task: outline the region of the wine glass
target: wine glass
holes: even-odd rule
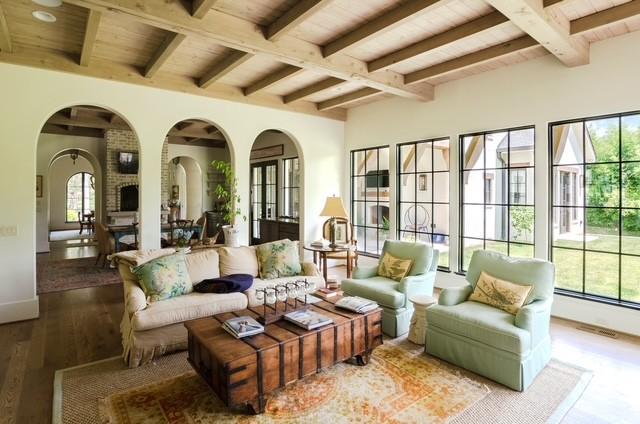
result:
[[[270,305],[271,305],[275,304],[277,299],[276,296],[276,290],[273,288],[266,288],[265,291],[266,303]]]
[[[309,294],[314,292],[316,288],[316,283],[312,281],[307,281],[305,282],[306,286],[306,293],[310,293]]]
[[[255,292],[255,296],[258,301],[261,302],[264,300],[265,294],[264,289],[257,289]]]
[[[294,283],[288,283],[287,286],[287,290],[290,297],[295,299],[296,298],[298,297],[298,288],[296,284]]]
[[[277,300],[281,302],[285,302],[287,299],[287,288],[284,286],[277,286],[276,289],[276,296]]]

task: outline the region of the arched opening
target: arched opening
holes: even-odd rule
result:
[[[250,158],[250,244],[258,244],[286,238],[293,240],[303,240],[303,235],[301,219],[303,215],[304,199],[303,186],[303,157],[294,138],[279,129],[269,129],[260,133],[253,143]]]
[[[163,212],[161,245],[163,246],[193,244],[199,242],[210,244],[224,242],[221,227],[227,223],[224,219],[223,206],[215,194],[216,185],[223,183],[223,176],[211,165],[215,160],[229,162],[231,158],[231,148],[223,131],[213,123],[199,119],[188,119],[177,123],[170,129],[165,139],[162,152],[162,185],[161,200]],[[183,234],[190,234],[191,238],[186,240]]]

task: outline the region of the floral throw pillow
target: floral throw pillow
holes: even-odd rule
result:
[[[480,276],[477,282],[474,290],[468,300],[487,304],[505,311],[514,315],[518,312],[525,302],[529,294],[534,287],[530,285],[520,285],[499,279],[483,271]]]
[[[149,302],[159,301],[187,294],[193,291],[193,285],[188,272],[184,254],[178,253],[158,258],[132,269],[132,272],[137,276],[139,283]]]
[[[299,257],[299,253],[295,243],[290,240],[287,239],[268,243],[257,246],[256,251],[259,267],[260,278],[265,279],[271,279],[299,275],[302,270]]]
[[[385,253],[379,263],[377,274],[380,276],[392,279],[398,281],[402,280],[410,271],[413,264],[413,259],[404,259],[398,258],[388,253]]]

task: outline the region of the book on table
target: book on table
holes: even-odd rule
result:
[[[311,310],[303,310],[299,311],[295,311],[284,315],[285,320],[289,321],[307,330],[311,330],[317,328],[333,323],[332,319],[328,317]]]
[[[326,288],[322,288],[317,290],[315,294],[319,297],[326,299],[338,296],[343,294],[343,291],[339,290],[334,290]]]
[[[234,318],[228,320],[223,323],[222,327],[233,336],[236,338],[241,338],[258,334],[264,332],[264,327],[253,318],[248,316],[243,316]]]
[[[378,304],[371,300],[355,296],[347,296],[349,297],[344,297],[336,302],[335,306],[355,312],[360,313],[366,313],[377,308],[378,308]]]

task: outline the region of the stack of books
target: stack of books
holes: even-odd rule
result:
[[[222,327],[233,336],[238,339],[249,336],[252,336],[264,332],[264,327],[254,319],[248,316],[243,316],[230,319],[224,322]]]
[[[353,312],[360,313],[364,314],[379,307],[376,302],[363,298],[355,296],[351,296],[347,297],[344,297],[336,302],[335,306],[352,311]]]
[[[332,319],[316,312],[311,310],[302,310],[296,311],[284,315],[285,320],[289,321],[307,330],[311,330],[320,327],[333,323]]]
[[[326,288],[321,288],[316,291],[315,295],[323,299],[327,299],[338,296],[343,294],[343,290],[334,290]]]

